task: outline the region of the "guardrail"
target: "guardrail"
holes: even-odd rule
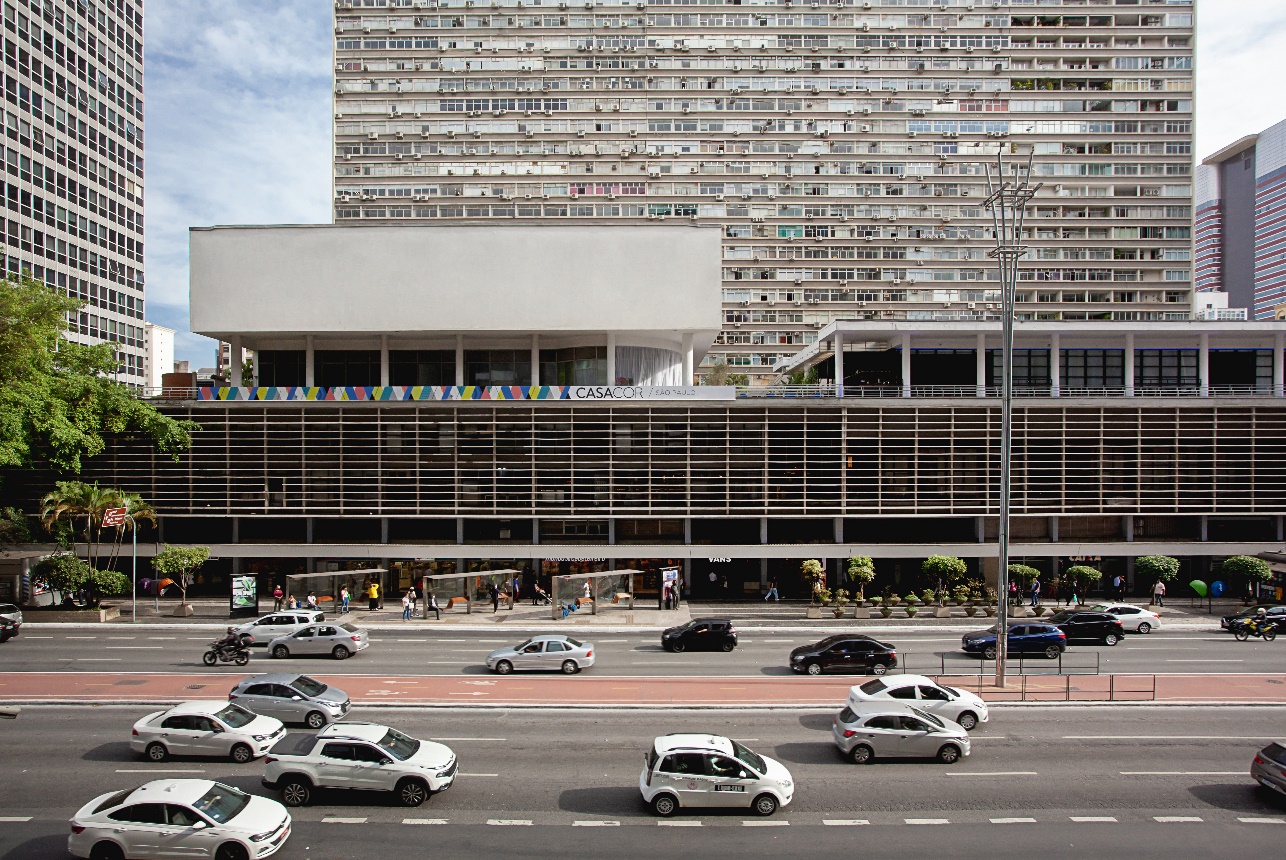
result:
[[[898,659],[899,665],[889,671],[896,673],[948,676],[986,676],[994,664],[976,655],[946,651],[927,654],[919,654],[914,652],[900,653]],[[1038,655],[1010,655],[1007,664],[1012,674],[1026,676],[1080,676],[1101,674],[1101,656],[1098,651],[1088,652],[1066,652],[1053,659]]]
[[[1022,675],[1014,677],[1006,687],[995,687],[993,676],[985,675],[969,676],[939,676],[939,680],[952,686],[980,695],[986,694],[987,702],[1081,702],[1110,701],[1156,701],[1156,675],[1129,674],[1125,675],[1108,674],[1099,676],[1053,675]]]
[[[956,386],[933,386],[913,385],[906,389],[899,385],[873,386],[845,385],[842,398],[899,398],[908,396],[912,398],[998,398],[1002,392],[999,386],[960,385]],[[809,385],[737,386],[737,397],[743,399],[778,398],[835,398],[839,396],[835,385],[828,383]],[[1199,386],[1163,387],[1136,386],[1131,392],[1133,397],[1202,397],[1204,392]],[[1245,396],[1268,397],[1275,396],[1271,386],[1255,385],[1223,385],[1208,387],[1204,396]],[[1127,390],[1121,387],[1101,388],[1079,388],[1059,387],[1059,397],[1127,397]],[[1049,386],[1018,386],[1013,389],[1013,396],[1021,398],[1050,397],[1052,393]]]

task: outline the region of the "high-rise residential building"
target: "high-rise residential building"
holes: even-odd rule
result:
[[[997,320],[1000,311],[983,164],[998,151],[1034,158],[1034,179],[1044,183],[1033,203],[1017,299],[1020,318],[1051,321],[1187,319],[1191,305],[1193,10],[1190,0],[1048,0],[1004,3],[967,0],[757,0],[552,2],[547,0],[341,0],[335,10],[335,218],[337,222],[608,221],[689,220],[723,225],[723,331],[704,363],[725,362],[759,382],[833,320]]]
[[[3,270],[11,276],[25,271],[62,293],[85,301],[83,310],[69,319],[70,339],[85,343],[111,342],[117,347],[119,380],[137,387],[145,384],[143,158],[143,0],[7,0],[4,4],[4,110],[6,175],[0,183],[4,193]]]
[[[159,391],[163,384],[163,375],[174,372],[174,330],[151,323],[145,323],[145,376],[144,387],[150,391]]]
[[[1232,306],[1251,308],[1254,319],[1277,319],[1275,308],[1286,304],[1286,119],[1260,133],[1246,136],[1204,159],[1196,173],[1196,284],[1199,291],[1216,290],[1227,292]]]

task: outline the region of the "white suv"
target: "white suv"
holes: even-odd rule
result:
[[[789,804],[793,796],[793,781],[787,769],[775,760],[757,755],[736,741],[720,736],[689,734],[671,734],[656,738],[646,757],[646,765],[640,776],[639,788],[644,799],[659,816],[671,816],[682,807],[749,808],[761,816],[771,816],[779,807]]]
[[[236,628],[236,632],[245,645],[266,645],[275,638],[292,634],[310,624],[324,621],[324,614],[319,610],[298,609],[276,612],[240,626]]]
[[[289,735],[272,748],[265,759],[264,786],[281,791],[283,802],[292,807],[308,804],[316,789],[351,789],[395,792],[398,802],[407,807],[419,806],[433,794],[448,789],[457,775],[458,761],[451,749],[441,744],[413,739],[396,730],[378,724],[345,722],[328,726],[315,736]]]

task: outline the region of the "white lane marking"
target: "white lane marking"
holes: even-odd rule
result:
[[[676,665],[685,664],[689,661],[669,659],[671,660],[659,659],[660,660],[638,661],[632,661],[630,665],[640,666],[649,665]]]
[[[471,641],[466,639],[436,639],[433,641],[440,642],[457,643],[461,643]]]
[[[39,635],[23,634],[22,639],[52,639],[56,637],[50,636],[43,636]]]
[[[532,826],[532,820],[493,819],[489,819],[486,823],[491,826]]]
[[[615,827],[620,826],[620,821],[574,821],[572,826],[585,827]]]
[[[457,659],[455,660],[429,661],[419,661],[421,665],[460,665],[469,661]]]
[[[322,819],[322,823],[329,824],[365,824],[369,819],[365,817],[326,817]]]
[[[76,658],[76,662],[121,662],[123,658]]]
[[[1038,772],[1027,772],[1014,771],[1010,772],[947,772],[947,776],[963,777],[988,776],[1037,776]]]
[[[0,816],[0,823],[20,823],[32,821],[32,816]]]
[[[1167,659],[1163,662],[1172,663],[1242,663],[1246,661],[1239,659]]]
[[[1116,823],[1118,818],[1103,816],[1071,816],[1070,820],[1074,822],[1083,823]]]
[[[1030,823],[1036,823],[1036,819],[1027,817],[1012,817],[1010,818],[991,818],[990,822],[994,824],[1007,824]]]
[[[683,827],[702,827],[702,821],[687,821],[683,820],[675,821],[663,821],[657,821],[658,826]]]
[[[432,739],[439,742],[443,741],[462,742],[505,742],[507,738],[473,737],[438,737]]]
[[[764,827],[789,826],[789,821],[763,820],[742,820],[741,825],[747,827]]]
[[[1154,820],[1161,823],[1198,823],[1203,822],[1202,817],[1188,816],[1154,816]]]
[[[65,637],[66,639],[85,640],[93,640],[97,638],[96,636],[89,636],[69,635]]]
[[[1140,771],[1136,772],[1118,772],[1122,775],[1186,775],[1209,776],[1234,776],[1243,775],[1245,771]]]
[[[448,819],[427,819],[407,818],[402,820],[403,825],[442,825],[447,824]]]
[[[853,819],[830,819],[822,821],[823,825],[828,826],[862,826],[869,825],[869,820]]]
[[[178,637],[171,636],[167,637],[161,636],[150,636],[146,639],[153,641],[169,641],[176,640]]]
[[[1286,824],[1286,819],[1255,817],[1239,817],[1237,820],[1242,823],[1267,824]]]
[[[1174,735],[1129,735],[1119,736],[1097,735],[1073,735],[1069,736],[1062,736],[1062,739],[1091,740],[1266,740],[1270,738],[1266,735],[1262,736],[1199,735],[1192,736]]]
[[[470,773],[460,772],[459,776],[478,777],[497,777],[500,775],[497,773]]]
[[[401,643],[425,643],[430,640],[424,639],[397,639],[393,641]]]
[[[909,818],[904,820],[904,822],[909,825],[945,825],[949,824],[949,820],[932,818],[920,819],[919,818],[913,819]]]
[[[103,646],[105,650],[163,650],[165,646]]]
[[[755,738],[736,738],[732,740],[744,743],[757,742],[761,739]]]
[[[186,774],[193,773],[205,773],[204,769],[161,768],[160,768],[150,768],[146,769],[116,769],[115,773],[125,773],[129,774],[142,773],[182,773]]]
[[[127,640],[132,641],[138,637],[132,636],[109,636],[106,638],[110,641],[114,640],[123,641]]]

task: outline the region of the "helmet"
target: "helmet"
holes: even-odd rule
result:
[[[235,628],[231,626],[229,626],[226,631],[229,635],[235,633]]]

